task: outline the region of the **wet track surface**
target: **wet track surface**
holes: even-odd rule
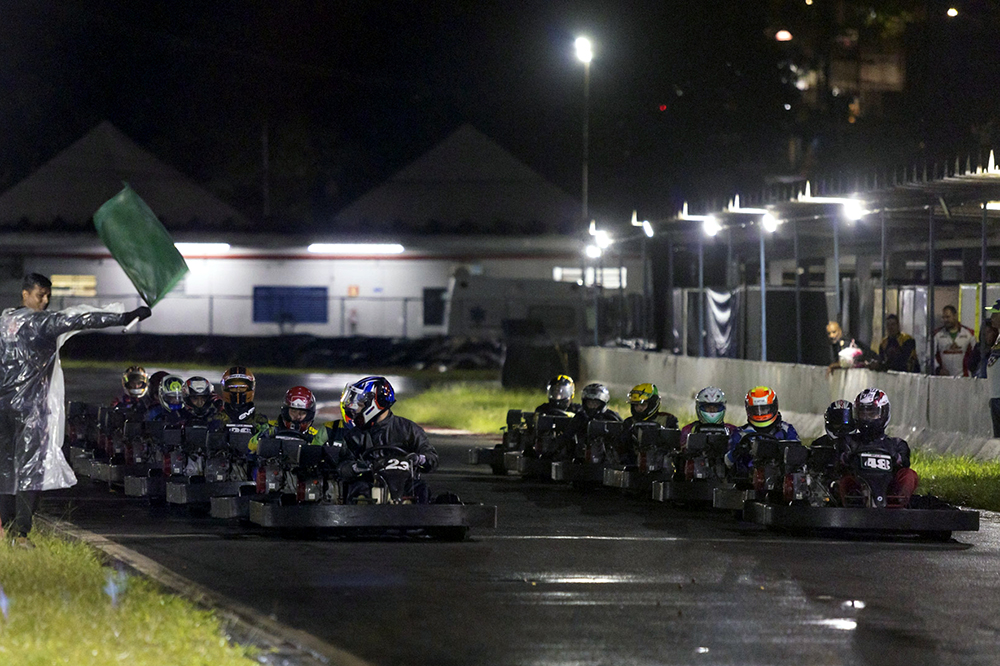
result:
[[[584,493],[562,486],[489,475],[489,468],[464,465],[466,448],[489,443],[490,437],[431,436],[443,459],[440,471],[428,477],[434,491],[452,490],[465,499],[499,506],[499,529],[474,531],[466,543],[444,543],[415,540],[290,539],[255,528],[190,515],[186,510],[149,506],[86,480],[72,490],[46,493],[42,510],[112,539],[205,586],[378,664],[996,664],[1000,627],[1000,524],[985,515],[979,533],[960,533],[948,544],[899,539],[876,541],[782,535],[737,522],[729,513],[678,508],[605,490]],[[68,373],[69,398],[97,400],[90,381]],[[283,376],[282,387],[296,382]]]

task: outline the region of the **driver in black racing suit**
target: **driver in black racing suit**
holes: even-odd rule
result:
[[[574,416],[565,430],[556,438],[556,457],[564,459],[572,459],[576,454],[577,443],[586,438],[590,421],[612,421],[621,422],[623,418],[616,412],[608,408],[610,393],[607,387],[598,383],[593,383],[586,386],[582,392],[582,410]]]
[[[343,422],[349,429],[345,431],[346,445],[341,448],[339,469],[342,479],[350,485],[345,495],[348,502],[355,501],[361,495],[370,490],[370,486],[357,478],[365,467],[360,463],[365,452],[377,447],[397,447],[409,454],[408,458],[420,473],[432,472],[438,465],[438,455],[423,429],[411,420],[392,414],[391,407],[396,401],[393,387],[385,377],[369,376],[346,386],[341,399]],[[417,503],[429,503],[429,489],[423,480],[418,477],[413,480],[411,494]]]

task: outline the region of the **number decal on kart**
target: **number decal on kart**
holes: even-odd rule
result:
[[[891,471],[892,467],[892,463],[891,456],[882,454],[861,454],[862,467],[880,471]]]
[[[389,460],[387,465],[382,469],[389,470],[393,470],[410,471],[410,465],[409,461],[396,459],[394,458]]]

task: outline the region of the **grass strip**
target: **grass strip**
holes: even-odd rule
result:
[[[0,544],[0,663],[26,666],[127,664],[137,666],[172,664],[178,666],[248,666],[255,663],[255,648],[230,644],[212,612],[199,609],[180,597],[161,593],[152,582],[105,565],[96,550],[82,543],[63,540],[36,529],[31,536],[36,548],[27,550]]]
[[[968,456],[957,456],[913,450],[911,454],[911,466],[921,478],[916,492],[923,495],[934,495],[952,504],[972,507],[983,510],[1000,511],[1000,461],[981,461]]]

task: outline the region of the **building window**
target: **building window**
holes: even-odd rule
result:
[[[553,267],[553,279],[558,282],[570,282],[585,286],[594,286],[596,275],[597,285],[610,289],[627,288],[627,267],[605,267],[601,268],[589,267],[582,269],[578,267]],[[621,282],[619,282],[619,274]]]
[[[253,323],[304,324],[328,324],[328,296],[326,287],[255,286],[253,292]]]
[[[53,296],[64,296],[93,297],[97,295],[96,288],[97,277],[93,275],[51,275],[52,288],[51,292]]]
[[[445,305],[445,295],[447,290],[444,288],[423,288],[423,324],[426,326],[437,326],[444,325]]]

